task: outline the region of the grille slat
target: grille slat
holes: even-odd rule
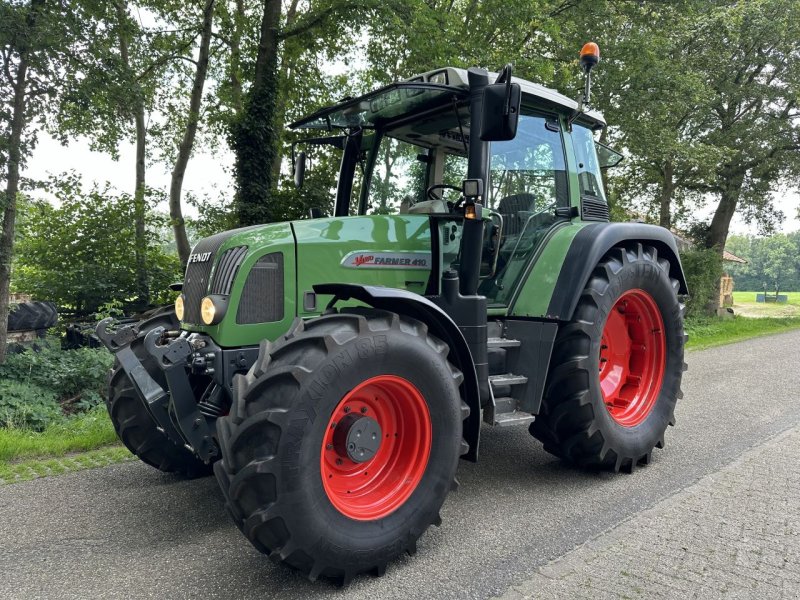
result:
[[[278,252],[263,256],[256,262],[248,275],[239,303],[236,320],[237,324],[248,324],[281,321],[284,315],[284,262],[282,253]]]
[[[220,258],[215,272],[211,289],[211,294],[229,295],[237,272],[246,255],[247,250],[247,246],[239,246],[226,250]]]
[[[607,204],[604,200],[584,196],[581,199],[581,212],[582,220],[587,221],[599,221],[608,222],[610,219],[610,212]]]

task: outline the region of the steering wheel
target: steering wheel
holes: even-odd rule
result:
[[[427,188],[426,195],[429,200],[442,200],[441,196],[437,196],[433,193],[437,190],[451,189],[456,191],[461,192],[461,188],[457,186],[448,184],[434,184]]]

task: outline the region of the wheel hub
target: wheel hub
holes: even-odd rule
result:
[[[364,415],[351,413],[342,419],[335,429],[333,440],[335,451],[343,458],[347,458],[356,463],[363,463],[372,459],[378,451],[381,445],[382,433],[381,427],[375,419]]]

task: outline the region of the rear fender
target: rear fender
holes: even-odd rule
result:
[[[477,376],[472,356],[464,336],[449,315],[428,299],[415,293],[399,289],[350,284],[318,284],[313,286],[316,294],[334,295],[334,301],[354,299],[375,308],[406,315],[425,323],[431,333],[446,343],[451,348],[448,358],[464,375],[461,391],[464,400],[470,409],[470,414],[464,424],[463,436],[470,448],[462,458],[473,462],[477,461],[481,421],[480,398]]]

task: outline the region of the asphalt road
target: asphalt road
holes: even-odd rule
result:
[[[382,579],[362,575],[343,591],[324,581],[312,584],[284,567],[274,565],[251,547],[224,513],[221,495],[213,479],[183,481],[134,463],[0,487],[0,598],[258,598],[309,598],[333,596],[355,598],[485,598],[501,594],[517,583],[529,579],[542,565],[725,466],[750,449],[800,424],[800,359],[800,331],[689,354],[684,384],[685,398],[678,404],[676,426],[668,431],[666,449],[654,452],[654,462],[631,475],[591,474],[572,469],[544,452],[525,428],[509,430],[485,428],[479,464],[462,463],[459,470],[460,489],[449,497],[443,509],[443,526],[429,530],[420,541],[417,556],[395,561]]]

